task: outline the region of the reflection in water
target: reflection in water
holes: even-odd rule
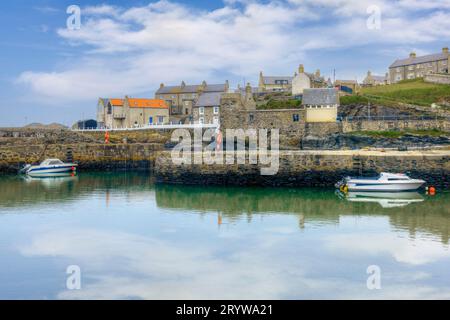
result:
[[[424,201],[424,199],[419,193],[415,192],[350,192],[344,196],[348,201],[355,202],[372,202],[380,204],[384,208],[394,208],[403,207],[413,203],[416,203]]]
[[[447,267],[449,261],[450,193],[441,193],[434,197],[426,197],[417,193],[365,194],[350,194],[341,200],[333,190],[212,187],[154,185],[150,177],[140,174],[82,174],[76,177],[64,177],[53,179],[26,179],[15,177],[0,177],[0,261],[0,298],[100,299],[109,298],[177,299],[214,298],[236,299],[363,298],[450,298],[450,272]],[[65,267],[74,264],[79,265],[83,273],[83,289],[79,291],[65,291]],[[366,267],[373,264],[379,265],[383,272],[383,290],[375,292],[366,289]],[[25,276],[32,273],[36,275],[32,278]]]

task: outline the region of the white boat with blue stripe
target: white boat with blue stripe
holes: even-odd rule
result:
[[[405,174],[395,173],[387,173],[383,172],[377,177],[370,178],[358,177],[359,178],[347,177],[337,183],[336,187],[346,191],[376,192],[395,192],[416,191],[426,182],[423,180],[411,178]]]
[[[39,165],[28,165],[23,168],[22,172],[30,176],[43,176],[56,175],[68,173],[75,173],[78,165],[73,163],[65,163],[58,159],[47,159]]]

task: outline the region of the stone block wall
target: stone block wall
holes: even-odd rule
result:
[[[252,165],[248,164],[242,165],[205,165],[177,165],[171,160],[170,153],[162,152],[156,160],[155,171],[158,181],[165,183],[179,184],[244,185],[305,187],[331,187],[344,176],[361,174],[372,175],[383,171],[392,172],[409,172],[410,176],[416,178],[422,178],[430,184],[443,188],[450,188],[450,151],[425,153],[417,152],[392,152],[388,153],[376,152],[361,153],[348,151],[281,151],[279,161],[280,166],[277,174],[272,176],[264,176],[260,174],[261,165]]]
[[[450,122],[446,120],[406,120],[384,121],[378,120],[376,121],[342,121],[342,127],[343,133],[348,133],[358,131],[390,131],[410,129],[413,130],[427,130],[436,129],[447,132],[450,132]]]
[[[439,84],[443,84],[450,85],[450,75],[448,74],[441,74],[433,73],[431,74],[426,74],[424,77],[424,81],[427,82]]]
[[[66,161],[68,151],[72,152],[73,161],[79,164],[80,170],[124,170],[129,169],[150,170],[156,157],[157,152],[163,149],[163,145],[157,143],[147,144],[133,143],[135,144],[112,144],[108,145],[102,144],[82,143],[61,145],[57,144],[47,145],[30,145],[25,148],[19,148],[12,146],[0,146],[0,173],[16,173],[24,164],[33,163],[38,163],[47,158],[57,158]]]

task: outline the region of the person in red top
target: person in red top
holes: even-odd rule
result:
[[[108,131],[106,131],[105,134],[105,144],[109,144],[110,136]]]

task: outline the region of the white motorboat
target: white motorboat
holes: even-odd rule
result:
[[[404,174],[396,174],[383,172],[377,177],[370,178],[358,177],[359,178],[347,177],[337,183],[336,187],[344,191],[383,192],[397,192],[414,191],[420,188],[426,181],[418,179],[413,179]]]
[[[70,173],[75,173],[78,165],[73,163],[65,163],[58,159],[47,159],[39,165],[27,165],[20,171],[30,176],[45,176],[58,175]]]

